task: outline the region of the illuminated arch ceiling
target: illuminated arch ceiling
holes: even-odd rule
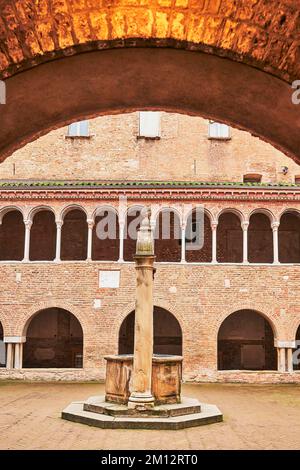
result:
[[[298,0],[0,0],[0,77],[7,82],[7,104],[0,109],[0,126],[1,130],[0,151],[2,160],[19,147],[54,128],[81,117],[143,109],[162,109],[215,118],[249,131],[263,138],[296,160],[300,162],[300,108],[291,103],[291,82],[300,77],[300,9]]]

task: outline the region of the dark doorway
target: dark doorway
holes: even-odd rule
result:
[[[249,310],[241,310],[232,314],[223,321],[218,334],[218,370],[277,370],[277,352],[274,346],[274,337],[272,329],[267,320],[261,315],[255,311]]]
[[[164,309],[159,307],[154,307],[154,354],[182,355],[182,332],[178,321],[171,313]],[[135,312],[133,311],[125,318],[121,326],[119,334],[119,354],[133,354],[134,348],[134,326]]]

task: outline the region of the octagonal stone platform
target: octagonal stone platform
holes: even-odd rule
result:
[[[74,402],[62,411],[62,418],[70,421],[97,427],[111,429],[145,429],[176,430],[215,423],[223,421],[223,416],[219,409],[215,405],[200,403],[198,400],[190,398],[182,398],[181,403],[156,406],[153,409],[138,413],[124,405],[107,402],[103,396],[99,397],[90,397],[86,402]]]

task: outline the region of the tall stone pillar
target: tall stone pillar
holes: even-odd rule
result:
[[[139,410],[147,409],[154,406],[154,399],[151,392],[152,360],[153,352],[153,288],[154,266],[154,245],[153,234],[150,223],[150,211],[147,210],[143,219],[138,233],[135,260],[137,286],[136,291],[135,322],[134,350],[133,369],[130,387],[130,395],[128,407]]]
[[[56,253],[55,260],[56,262],[60,262],[61,260],[61,236],[63,221],[59,220],[57,221],[56,222],[57,233],[56,238]]]
[[[213,221],[211,224],[212,236],[212,263],[217,263],[217,229],[218,223],[217,221]]]

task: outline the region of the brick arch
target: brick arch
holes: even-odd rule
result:
[[[0,0],[0,28],[1,40],[0,63],[0,78],[5,78],[7,86],[7,103],[0,117],[1,138],[0,149],[0,161],[25,144],[54,129],[78,120],[105,114],[135,111],[139,109],[160,110],[185,113],[221,121],[248,131],[260,137],[299,162],[300,128],[299,107],[293,105],[291,83],[300,76],[299,45],[299,16],[297,0],[271,0],[267,1],[237,0],[108,0],[71,1],[41,0],[32,3],[27,0]]]
[[[156,302],[154,298],[154,307],[158,307],[163,309],[167,311],[175,317],[179,324],[181,329],[182,335],[182,346],[184,351],[185,331],[185,326],[184,319],[181,312],[174,305],[164,301],[158,300]],[[124,309],[115,319],[113,323],[113,329],[115,337],[115,345],[116,343],[118,346],[120,328],[121,328],[123,322],[130,313],[135,310],[135,303],[131,301]]]
[[[250,310],[255,312],[265,318],[269,323],[272,329],[274,337],[274,340],[281,338],[284,331],[284,327],[277,320],[276,316],[269,312],[265,312],[264,307],[260,305],[256,305],[252,303],[249,304],[245,303],[237,303],[232,309],[232,307],[224,312],[223,312],[217,316],[213,324],[213,336],[215,341],[217,342],[219,330],[225,320],[232,314],[236,312],[246,310]]]
[[[24,0],[1,0],[0,4],[2,45],[0,57],[0,72],[4,78],[17,72],[47,61],[88,51],[113,47],[162,46],[204,51],[247,63],[289,80],[300,72],[298,50],[299,28],[298,4],[297,0],[242,1],[222,0],[104,0],[75,1],[71,0],[46,0],[31,2]]]
[[[65,310],[71,313],[76,317],[80,324],[82,328],[83,334],[84,348],[89,328],[88,321],[86,315],[82,314],[81,310],[75,306],[67,302],[57,301],[52,301],[46,301],[38,303],[31,307],[28,311],[24,313],[22,318],[16,322],[15,333],[16,336],[26,336],[27,329],[31,321],[35,315],[44,310],[52,308],[57,308]]]

